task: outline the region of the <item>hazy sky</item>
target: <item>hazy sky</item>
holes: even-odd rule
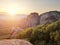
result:
[[[7,13],[10,9],[16,11],[18,13],[23,14],[21,13],[25,14],[29,14],[31,12],[36,12],[41,13],[53,10],[57,10],[60,11],[60,0],[0,0],[0,11],[4,11],[5,12],[6,11]]]

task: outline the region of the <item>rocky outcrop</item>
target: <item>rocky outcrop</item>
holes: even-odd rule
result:
[[[40,24],[49,24],[56,21],[60,18],[60,12],[58,11],[49,11],[51,12],[47,12],[40,15]]]
[[[0,45],[33,45],[29,42],[24,40],[16,39],[10,39],[8,40],[0,40]]]
[[[22,28],[35,27],[33,26],[45,24],[49,24],[56,21],[60,18],[60,12],[58,11],[50,11],[45,13],[39,15],[39,14],[35,12],[31,13],[25,18],[20,21],[19,26]]]
[[[19,27],[24,29],[25,28],[31,27],[35,26],[39,24],[39,14],[35,12],[34,12],[30,14],[25,18],[23,18],[23,19],[19,21],[18,25]]]
[[[33,13],[31,13],[31,14],[27,16],[27,21],[28,27],[32,27],[38,25],[39,23],[39,14],[35,12]]]

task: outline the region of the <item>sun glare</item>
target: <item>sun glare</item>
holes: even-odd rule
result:
[[[8,13],[9,13],[10,16],[14,16],[16,13],[17,12],[13,9],[9,9]]]

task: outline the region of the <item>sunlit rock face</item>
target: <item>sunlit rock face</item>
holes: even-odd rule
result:
[[[11,39],[9,40],[0,40],[0,45],[33,45],[29,42],[24,40],[16,39]]]
[[[31,13],[31,14],[27,16],[27,23],[28,27],[32,27],[38,25],[39,23],[39,14],[35,12],[33,13]]]
[[[58,11],[49,11],[51,12],[47,12],[40,15],[40,24],[49,24],[56,21],[60,18],[60,12]]]
[[[19,25],[19,27],[24,29],[25,28],[31,27],[35,26],[39,24],[39,14],[35,12],[32,13],[27,16],[27,17],[22,19],[18,25]]]

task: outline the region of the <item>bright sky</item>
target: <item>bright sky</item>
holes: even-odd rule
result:
[[[53,10],[57,10],[60,11],[60,0],[0,0],[0,11],[4,12],[2,11],[7,12],[11,11],[10,10],[11,8],[11,10],[16,12],[17,13],[24,14],[28,14],[32,12],[36,12],[41,13]]]

